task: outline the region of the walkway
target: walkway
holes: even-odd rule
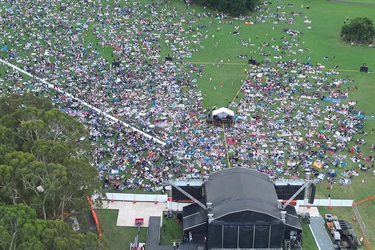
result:
[[[120,120],[97,108],[88,103],[73,96],[72,94],[68,93],[62,89],[55,86],[55,85],[48,82],[43,79],[31,74],[28,72],[4,60],[0,59],[0,63],[1,62],[24,74],[35,79],[36,79],[45,84],[51,89],[52,89],[60,93],[64,94],[68,97],[78,100],[83,105],[95,111],[99,114],[101,114],[111,120],[122,124],[127,127],[131,128],[132,130],[142,134],[144,136],[150,139],[152,139],[156,142],[164,146],[166,143],[132,126],[125,122]]]
[[[161,221],[161,217],[159,216],[150,216],[149,219],[149,223],[147,235],[146,245],[146,249],[149,250],[166,250],[173,249],[173,245],[159,245],[160,235]]]
[[[322,216],[320,215],[318,216],[311,216],[310,219],[310,230],[311,230],[319,250],[327,250],[334,249],[333,246],[332,242],[325,228],[325,222]]]

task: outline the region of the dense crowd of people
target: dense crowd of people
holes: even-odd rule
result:
[[[99,170],[101,180],[106,188],[124,189],[141,188],[148,191],[156,190],[162,182],[178,179],[205,178],[209,173],[231,166],[244,166],[268,173],[273,178],[299,178],[302,171],[328,171],[332,168],[346,166],[348,162],[347,154],[370,168],[375,158],[362,154],[361,147],[366,146],[366,134],[363,129],[365,120],[371,118],[355,108],[356,101],[347,102],[351,89],[355,88],[354,80],[347,76],[340,77],[338,71],[324,69],[323,65],[292,59],[288,55],[303,54],[306,48],[301,49],[302,31],[292,29],[297,15],[301,15],[301,11],[280,12],[292,7],[280,5],[259,7],[260,16],[241,18],[248,23],[271,22],[276,26],[280,22],[288,22],[292,28],[284,30],[283,37],[277,39],[271,36],[269,41],[257,41],[259,48],[251,47],[251,53],[264,55],[263,48],[272,46],[273,54],[267,56],[275,58],[277,63],[266,63],[249,67],[241,84],[245,97],[229,104],[229,108],[235,110],[234,125],[224,127],[225,138],[234,138],[236,143],[228,144],[223,138],[223,128],[209,125],[206,121],[208,110],[201,105],[204,95],[197,87],[207,65],[190,63],[184,61],[210,42],[220,42],[205,27],[215,25],[219,28],[234,23],[223,15],[207,12],[197,13],[190,7],[184,12],[180,12],[166,1],[141,4],[135,1],[116,1],[112,4],[97,0],[81,1],[4,1],[0,21],[3,25],[0,41],[3,59],[22,68],[35,76],[31,79],[6,65],[5,75],[0,77],[8,85],[1,87],[1,94],[32,92],[51,99],[62,110],[82,121],[90,132],[90,141],[96,146],[92,162]],[[109,117],[98,113],[84,105],[83,101],[166,143],[162,144]],[[165,61],[161,58],[162,40],[169,47],[173,61]],[[66,93],[53,92],[38,78],[46,80]],[[362,132],[361,140],[352,147],[353,136]],[[248,42],[242,41],[239,46],[248,46]],[[306,16],[300,20],[311,22]],[[109,51],[110,58],[104,54]],[[254,35],[253,42],[259,37]]]

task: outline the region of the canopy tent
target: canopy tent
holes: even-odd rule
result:
[[[219,118],[224,118],[228,116],[229,116],[233,117],[234,115],[234,111],[231,110],[224,107],[217,109],[212,112],[212,116],[217,116]]]
[[[234,112],[231,110],[223,107],[212,111],[212,123],[216,125],[231,124],[235,123],[234,122]]]

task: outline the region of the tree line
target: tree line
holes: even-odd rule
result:
[[[206,6],[234,17],[247,14],[250,12],[254,11],[256,7],[260,2],[259,0],[193,0],[194,3]]]

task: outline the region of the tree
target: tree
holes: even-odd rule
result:
[[[4,145],[8,147],[14,148],[17,146],[16,139],[16,134],[12,129],[5,127],[1,125],[0,126],[0,145]]]
[[[78,233],[73,230],[70,225],[60,220],[42,220],[37,218],[37,215],[35,210],[23,204],[19,204],[15,205],[0,205],[0,249],[42,250],[47,249],[59,249],[63,250],[67,249],[88,250],[99,249],[107,249],[106,240],[98,241],[98,237],[93,233],[89,232],[85,234]]]
[[[69,249],[74,250],[97,249],[102,242],[99,242],[97,236],[90,232],[86,234],[80,234],[72,230],[67,224],[62,221],[58,220],[54,220],[52,221],[48,221],[48,228],[44,231],[42,236],[42,240],[46,249],[53,249],[60,250],[58,249],[64,250]],[[104,245],[104,249],[106,248]]]
[[[64,213],[68,211],[81,210],[88,207],[85,197],[91,195],[100,188],[100,184],[97,180],[98,174],[96,168],[88,164],[85,159],[75,158],[71,158],[59,159],[60,163],[49,162],[49,160],[42,161],[38,161],[33,154],[19,151],[14,151],[6,154],[0,162],[0,193],[0,200],[7,203],[16,204],[21,202],[30,206],[36,210],[38,214],[45,220],[58,218],[63,219]],[[41,152],[48,149],[42,146],[37,150],[37,155],[48,155],[50,152]],[[48,159],[49,156],[45,157],[41,156],[42,159]],[[53,152],[53,148],[49,148]]]
[[[242,14],[246,13],[246,0],[221,0],[219,4],[219,10],[223,11],[223,12],[227,13],[232,16],[238,16]]]
[[[65,215],[73,213],[78,214],[90,209],[85,196],[90,196],[99,189],[101,184],[97,181],[98,175],[97,169],[88,163],[85,157],[90,149],[90,144],[84,139],[88,137],[88,132],[83,125],[70,116],[53,107],[45,100],[27,94],[23,96],[15,96],[0,98],[0,249],[99,249],[106,249],[106,241],[99,241],[94,233],[83,234],[73,231],[70,225],[64,221]]]
[[[0,194],[0,201],[1,201],[7,204],[16,204],[21,202],[25,203],[27,202],[23,199],[29,196],[25,193],[26,191],[22,182],[22,169],[27,169],[31,163],[35,161],[35,158],[32,154],[15,151],[5,154],[3,158],[0,159],[0,187],[1,185]]]
[[[44,249],[42,242],[40,241],[40,237],[44,231],[47,225],[47,222],[36,218],[36,212],[31,208],[23,204],[18,204],[16,205],[0,205],[0,231],[1,235],[0,240],[0,249]]]
[[[256,6],[259,2],[259,0],[194,0],[195,3],[209,6],[214,9],[230,15],[233,16],[237,16],[246,14],[251,11],[254,11]]]
[[[79,206],[79,210],[86,209],[88,210],[89,208],[88,204],[84,198],[87,196],[89,196],[100,189],[100,184],[98,181],[98,175],[97,170],[87,163],[85,160],[76,158],[67,158],[63,164],[67,172],[67,183],[61,191],[58,198],[59,202],[58,206],[59,216],[61,219],[67,208],[70,212],[71,211],[78,208]]]
[[[357,43],[369,43],[374,39],[375,35],[375,29],[372,20],[366,17],[358,17],[343,25],[341,29],[341,38],[345,40],[346,41]]]
[[[39,109],[48,110],[52,109],[53,107],[50,100],[42,98],[37,97],[30,93],[26,93],[23,95],[18,95],[12,94],[8,96],[3,96],[0,100],[0,117],[12,113],[17,109],[21,107],[26,107],[31,106],[35,107]]]
[[[19,139],[18,143],[23,147],[22,149],[27,151],[31,148],[33,143],[38,140],[49,140],[54,143],[58,141],[70,143],[71,145],[75,145],[79,144],[78,148],[86,150],[88,147],[85,142],[80,141],[81,138],[88,138],[88,133],[81,124],[72,117],[55,108],[50,109],[48,111],[31,106],[16,108],[12,113],[7,114],[1,117],[0,122],[4,127],[12,129],[17,133]]]
[[[84,139],[88,137],[88,132],[81,123],[57,109],[44,104],[44,100],[38,101],[29,96],[24,100],[18,96],[14,96],[14,99],[10,98],[0,99],[0,106],[8,106],[10,112],[3,112],[0,118],[0,202],[7,204],[13,204],[24,203],[36,210],[38,217],[45,219],[63,219],[65,213],[82,210],[89,207],[86,201],[86,196],[90,196],[96,191],[100,189],[100,184],[97,180],[98,174],[96,168],[89,164],[85,156],[90,148],[90,144]],[[47,110],[39,107],[47,107]]]

